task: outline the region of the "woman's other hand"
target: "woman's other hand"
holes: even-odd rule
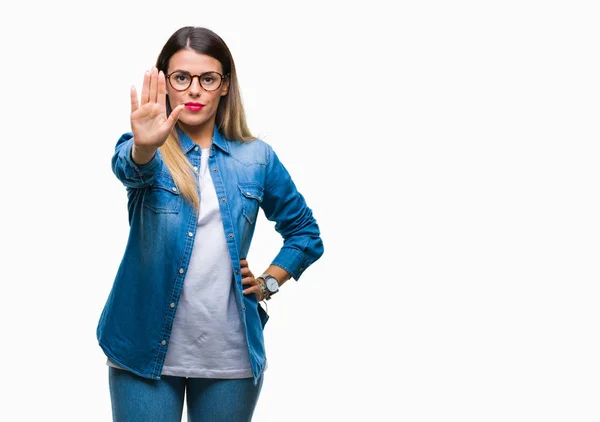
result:
[[[135,87],[131,86],[131,126],[134,139],[134,145],[139,150],[148,153],[152,153],[166,142],[168,136],[178,119],[180,114],[184,107],[183,105],[177,106],[167,119],[166,112],[166,81],[165,76],[162,71],[159,72],[155,66],[151,70],[145,73],[144,78],[140,105]]]
[[[250,269],[247,260],[243,259],[240,262],[242,278],[242,285],[249,287],[243,290],[243,294],[254,293],[259,301],[263,300],[263,294],[262,290]]]

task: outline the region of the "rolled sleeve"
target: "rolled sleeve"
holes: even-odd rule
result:
[[[297,189],[289,173],[280,161],[273,149],[269,145],[264,197],[261,205],[267,219],[276,223],[275,228],[281,235],[283,239],[283,246],[271,264],[283,268],[297,281],[308,267],[322,256],[324,249],[319,227],[303,196]]]
[[[271,264],[282,268],[285,270],[297,281],[306,268],[317,259],[311,262],[306,260],[306,254],[301,251],[294,248],[286,247],[282,247],[278,254]]]
[[[115,175],[125,186],[133,188],[142,188],[151,184],[155,177],[160,171],[162,164],[162,157],[159,149],[157,149],[151,161],[142,165],[136,164],[133,160],[131,155],[134,142],[133,141],[133,133],[129,132],[122,135],[115,146],[115,153],[112,159],[112,168]]]

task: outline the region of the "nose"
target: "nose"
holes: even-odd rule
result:
[[[199,96],[202,90],[200,84],[199,76],[194,76],[188,89],[188,93],[193,96]]]

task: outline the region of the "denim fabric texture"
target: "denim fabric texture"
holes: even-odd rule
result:
[[[105,354],[115,363],[142,377],[160,379],[175,315],[196,232],[197,220],[191,204],[184,200],[163,161],[159,149],[149,163],[137,166],[132,160],[133,133],[127,132],[118,139],[112,159],[112,171],[126,188],[130,231],[124,254],[97,326],[97,339]],[[239,260],[247,257],[260,208],[268,220],[275,222],[275,228],[283,237],[283,244],[271,264],[283,268],[297,281],[308,267],[321,257],[324,250],[319,228],[311,210],[297,189],[290,175],[269,144],[259,139],[249,142],[226,140],[215,124],[208,163],[220,206],[224,230],[233,269],[236,288],[236,301],[246,338],[255,386],[265,367],[266,359],[263,330],[269,317],[254,294],[243,295]],[[199,169],[201,149],[184,132],[177,128],[182,149],[191,163]]]
[[[252,378],[232,379],[197,378],[178,377],[165,375],[161,380],[152,380],[140,377],[130,371],[109,367],[109,382],[113,422],[182,422],[184,399],[187,403],[187,421],[192,422],[251,422],[262,387],[264,377],[260,378],[258,384],[254,385]]]

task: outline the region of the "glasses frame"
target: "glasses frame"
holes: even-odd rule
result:
[[[191,86],[195,77],[199,78],[198,79],[199,85],[201,89],[207,92],[212,92],[218,90],[222,85],[225,79],[229,78],[229,74],[224,75],[216,71],[209,71],[198,75],[194,75],[189,72],[181,70],[176,70],[167,75],[167,79],[171,87],[175,90],[179,92],[183,92],[189,89]],[[205,89],[202,85],[201,80],[202,75],[211,74],[213,73],[218,74],[221,78],[220,84],[217,88],[210,90]],[[189,85],[184,89],[179,89],[174,87],[170,79],[174,73],[185,73],[191,76]]]

